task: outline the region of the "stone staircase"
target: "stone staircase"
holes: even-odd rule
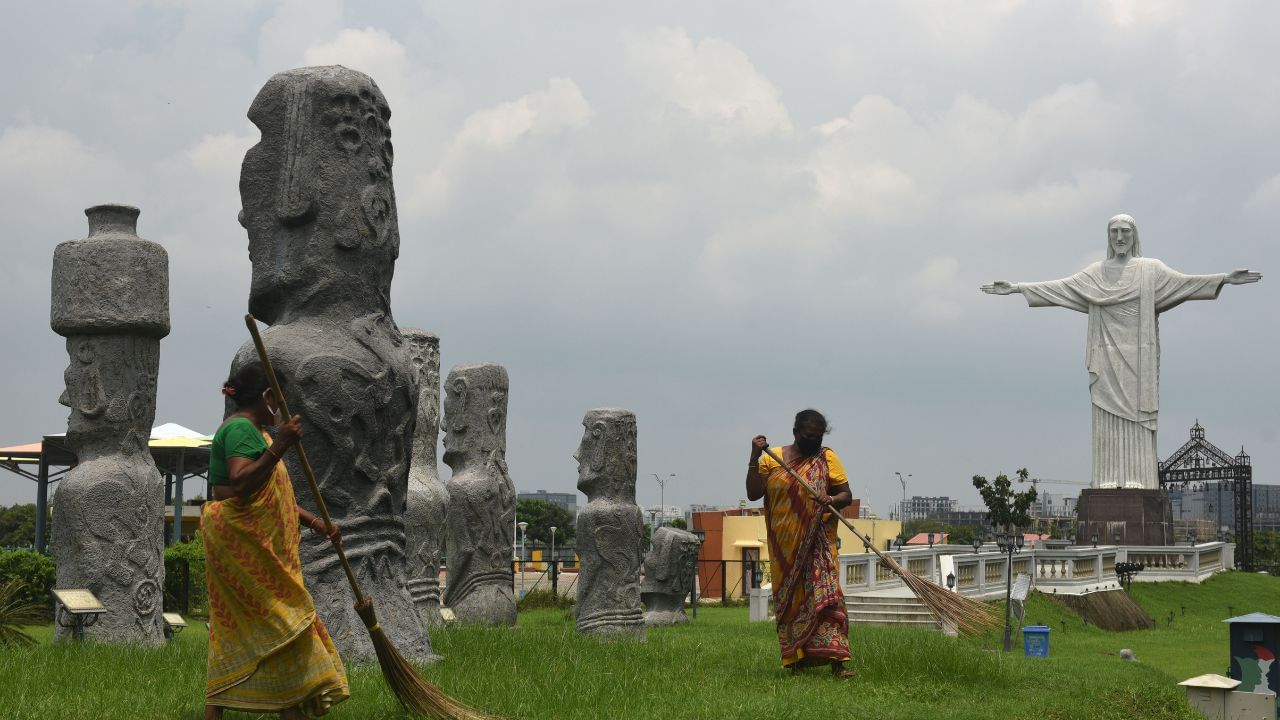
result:
[[[942,631],[941,626],[917,598],[908,591],[847,596],[845,602],[850,623],[873,626],[906,627]]]

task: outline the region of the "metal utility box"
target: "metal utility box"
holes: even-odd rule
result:
[[[1229,644],[1231,661],[1228,676],[1241,682],[1239,691],[1255,693],[1280,693],[1280,668],[1276,668],[1276,659],[1280,652],[1280,618],[1259,612],[1223,620],[1230,625]]]
[[[1227,678],[1216,674],[1205,674],[1184,681],[1178,684],[1185,687],[1189,704],[1210,720],[1226,720],[1227,696],[1232,695],[1232,690],[1240,684],[1239,680]]]
[[[1024,655],[1028,657],[1049,657],[1049,642],[1050,628],[1046,626],[1027,626],[1022,628],[1024,643]]]

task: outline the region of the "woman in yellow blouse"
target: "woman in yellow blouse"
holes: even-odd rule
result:
[[[785,470],[763,452],[769,445],[763,434],[753,438],[746,480],[747,495],[750,500],[764,499],[777,630],[783,665],[795,671],[807,666],[829,664],[834,677],[848,678],[854,674],[843,665],[849,659],[848,620],[839,581],[835,550],[836,520],[824,506],[828,504],[838,510],[853,503],[847,475],[836,453],[822,444],[829,427],[823,414],[811,409],[797,413],[793,427],[794,443],[773,451],[815,490],[819,498],[815,501]]]

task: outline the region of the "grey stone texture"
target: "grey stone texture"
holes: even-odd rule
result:
[[[438,473],[437,446],[440,421],[440,362],[439,339],[435,334],[415,328],[403,328],[402,332],[409,344],[412,361],[418,372],[418,416],[415,432],[406,503],[405,520],[408,547],[406,576],[410,593],[424,621],[430,626],[443,625],[439,576],[446,532],[446,520],[448,509],[448,492]]]
[[[390,307],[390,287],[399,245],[387,101],[370,77],[337,65],[290,70],[274,75],[255,97],[247,116],[261,131],[261,140],[246,152],[240,176],[241,224],[247,229],[252,270],[249,310],[271,326],[261,333],[275,368],[286,379],[289,408],[302,417],[304,446],[363,592],[374,599],[379,622],[406,658],[435,660],[425,626],[406,587],[406,536],[404,516],[419,383],[410,347],[394,322]],[[373,660],[375,653],[364,626],[353,609],[354,597],[332,546],[320,536],[304,532],[300,551],[306,584],[341,655],[351,661]],[[299,505],[315,512],[317,506],[295,452],[285,457]],[[252,342],[245,342],[233,361],[232,371],[257,359]]]
[[[515,489],[505,461],[508,376],[504,368],[494,363],[453,367],[445,383],[445,420],[444,459],[454,473],[447,484],[448,498],[447,582],[444,603],[461,623],[514,625],[516,621],[516,601],[513,591],[513,551],[515,508]]]
[[[599,636],[644,637],[645,623],[641,608],[639,576],[643,554],[643,523],[641,511],[635,501],[637,457],[637,428],[634,414],[624,409],[604,408],[588,411],[583,419],[584,433],[575,457],[579,463],[578,489],[587,494],[588,502],[579,515],[576,526],[577,547],[581,565],[578,580],[576,604],[577,628],[580,632]]]
[[[641,585],[641,600],[646,609],[645,626],[659,626],[685,623],[689,620],[684,608],[684,601],[693,588],[696,569],[695,565],[701,544],[693,533],[670,527],[660,527],[653,535],[653,546],[644,559],[643,568],[644,579]]]
[[[94,624],[85,629],[85,638],[101,642],[153,645],[163,644],[163,482],[147,447],[155,412],[160,339],[169,333],[167,252],[159,245],[136,236],[137,207],[103,205],[87,209],[90,231],[86,239],[58,244],[53,256],[51,327],[66,339],[69,362],[64,375],[66,388],[59,401],[70,408],[66,440],[79,461],[58,484],[53,506],[53,534],[51,548],[57,567],[57,588],[89,588],[107,609]],[[67,640],[71,630],[57,626],[56,639]]]

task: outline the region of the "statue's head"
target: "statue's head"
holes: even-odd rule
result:
[[[635,415],[628,410],[611,408],[589,410],[583,418],[584,431],[580,445],[574,456],[579,462],[579,479],[576,487],[590,497],[601,497],[634,502],[637,462],[637,428]]]
[[[248,231],[250,257],[253,267],[249,306],[252,313],[268,323],[296,309],[345,302],[383,310],[389,307],[389,291],[399,244],[397,217],[391,170],[393,157],[388,104],[372,78],[339,65],[294,69],[274,75],[255,97],[247,116],[261,131],[261,140],[246,153],[240,175],[241,223]]]
[[[1117,214],[1108,221],[1108,259],[1114,258],[1119,253],[1127,253],[1132,257],[1142,257],[1137,225],[1133,217],[1126,214]]]
[[[414,368],[416,377],[423,381],[438,385],[440,364],[439,339],[437,335],[428,331],[417,328],[402,328],[401,333],[407,342],[410,358]]]
[[[506,370],[501,365],[487,363],[453,367],[445,381],[444,413],[445,419],[444,462],[455,468],[462,462],[492,459],[505,461],[507,404],[509,382]]]

